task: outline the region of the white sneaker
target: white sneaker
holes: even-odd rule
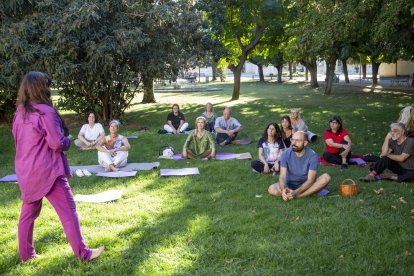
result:
[[[87,176],[88,177],[92,175],[87,169],[82,169],[82,174],[83,172],[84,176]]]
[[[75,172],[75,174],[79,177],[83,177],[84,175],[84,174],[81,169],[77,169]]]

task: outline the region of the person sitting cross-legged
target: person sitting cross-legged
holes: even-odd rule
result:
[[[215,145],[214,140],[211,133],[205,130],[206,121],[205,118],[200,116],[196,120],[196,128],[188,136],[183,147],[183,153],[182,151],[183,158],[194,159],[211,159],[215,157]]]
[[[123,136],[118,133],[120,124],[119,120],[112,120],[110,123],[110,135],[106,136],[103,145],[97,146],[98,154],[98,158],[99,164],[103,167],[108,171],[118,171],[118,168],[126,166],[127,163],[128,151],[130,149],[130,145],[127,138]]]
[[[236,118],[231,117],[232,113],[230,106],[223,109],[223,116],[216,119],[214,128],[216,132],[216,140],[219,145],[223,146],[227,144],[240,144],[240,140],[235,140],[238,134],[243,128]]]
[[[96,149],[96,146],[101,145],[103,142],[105,137],[105,133],[103,128],[101,124],[96,122],[96,112],[89,112],[86,114],[87,118],[86,118],[88,123],[83,125],[78,135],[78,139],[75,140],[74,143],[77,147],[78,150],[87,150]]]
[[[343,127],[341,116],[335,115],[329,120],[329,128],[324,131],[324,138],[326,146],[326,151],[323,155],[324,159],[328,162],[334,164],[341,165],[341,168],[344,169],[348,168],[348,162],[351,157],[351,153],[352,143],[347,131]]]
[[[381,154],[380,158],[370,169],[370,173],[360,179],[368,182],[370,181],[374,181],[382,179],[387,179],[402,182],[414,181],[414,138],[407,137],[407,131],[405,125],[402,123],[392,123],[390,126],[391,139],[388,141],[387,148],[382,148],[383,153]],[[383,173],[386,169],[392,170],[393,174]]]
[[[188,124],[185,120],[184,114],[181,112],[178,104],[173,104],[172,108],[172,112],[169,113],[167,117],[167,124],[164,125],[164,130],[172,134],[177,134],[182,133],[188,128]]]
[[[254,170],[260,173],[264,172],[265,173],[275,172],[279,172],[279,163],[280,157],[285,147],[282,140],[281,133],[280,129],[278,125],[274,123],[267,124],[267,126],[263,134],[258,143],[258,154],[259,160],[252,160],[251,165]]]
[[[326,173],[318,177],[317,176],[317,171],[319,163],[318,155],[311,149],[307,147],[308,141],[306,133],[302,131],[298,131],[293,134],[291,147],[286,149],[282,155],[280,163],[280,173],[279,182],[269,186],[268,191],[271,195],[282,197],[284,201],[289,201],[296,198],[308,196],[316,193],[328,185],[331,179],[331,177]]]

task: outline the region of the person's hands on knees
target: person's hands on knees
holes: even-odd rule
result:
[[[270,169],[269,168],[268,164],[266,163],[265,162],[263,172],[268,173]]]

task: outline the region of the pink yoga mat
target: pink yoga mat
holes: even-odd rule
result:
[[[200,174],[198,168],[183,168],[179,169],[161,169],[160,171],[160,175],[163,176],[181,176],[192,175],[196,175]]]

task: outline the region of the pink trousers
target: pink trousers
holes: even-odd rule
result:
[[[45,196],[52,205],[57,213],[62,224],[67,238],[68,239],[76,257],[85,260],[89,260],[92,252],[85,244],[82,234],[74,200],[69,184],[66,178],[58,178],[51,189],[46,196]],[[42,207],[42,199],[31,203],[22,203],[22,208],[20,216],[18,228],[19,254],[22,262],[35,257],[36,253],[34,248],[33,237],[34,222],[39,215]]]

